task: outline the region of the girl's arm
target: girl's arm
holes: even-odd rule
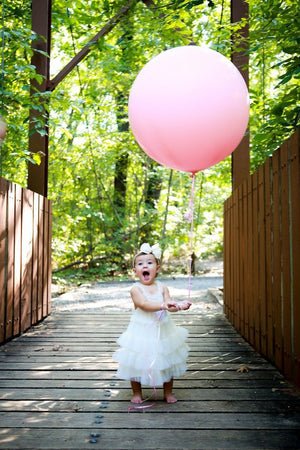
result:
[[[169,290],[167,286],[163,286],[162,295],[163,293],[164,302],[165,302],[167,306],[167,310],[170,312],[175,312],[179,311],[178,304],[172,300],[172,299],[170,295]]]
[[[138,286],[134,286],[131,290],[130,293],[135,306],[135,308],[139,308],[145,311],[152,312],[154,312],[162,310],[162,309],[167,310],[171,310],[171,304],[172,304],[173,306],[174,302],[168,302],[170,305],[168,306],[164,296],[164,302],[161,304],[147,300]]]
[[[174,302],[171,298],[168,288],[165,285],[163,288],[163,295],[165,302],[166,303],[168,307],[168,311],[172,312],[176,312],[182,310],[188,310],[191,305],[192,304],[188,301],[184,301],[179,303]]]

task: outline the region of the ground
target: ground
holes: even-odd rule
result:
[[[82,285],[78,287],[71,288],[66,292],[59,294],[59,287],[52,285],[52,311],[100,311],[111,312],[122,311],[127,312],[132,310],[132,303],[129,292],[130,288],[134,282],[134,278],[125,281],[97,282]],[[206,311],[222,312],[223,265],[222,261],[205,261],[202,266],[202,275],[192,277],[191,282],[190,298],[193,312],[202,313]],[[175,276],[173,277],[159,277],[160,281],[168,286],[172,297],[177,301],[184,300],[189,298],[189,276]]]

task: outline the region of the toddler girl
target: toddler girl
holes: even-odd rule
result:
[[[140,281],[131,288],[131,295],[135,309],[127,329],[118,339],[119,348],[112,357],[120,364],[116,376],[122,379],[130,380],[133,393],[131,402],[137,404],[142,403],[142,384],[154,387],[163,386],[165,399],[169,404],[177,401],[172,392],[173,384],[173,377],[182,375],[186,370],[186,360],[188,352],[188,346],[185,341],[188,333],[185,328],[176,326],[168,313],[188,309],[192,303],[186,302],[176,303],[171,299],[168,288],[155,279],[160,269],[159,261],[161,254],[161,250],[158,244],[151,247],[148,243],[141,245],[140,251],[133,258],[133,271]]]

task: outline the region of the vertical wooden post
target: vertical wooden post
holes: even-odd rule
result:
[[[8,189],[6,180],[0,177],[0,210],[1,214],[0,227],[0,343],[4,341],[5,337],[6,328],[5,324],[6,304],[7,282],[7,191]]]
[[[248,134],[243,137],[242,141],[232,155],[232,189],[235,189],[246,179],[250,172],[249,136]],[[248,42],[249,30],[248,24],[240,31],[241,36],[233,36],[233,45],[244,48],[245,52],[232,52],[232,61],[239,70],[248,87],[249,85],[249,71],[248,69],[249,57],[246,51],[248,48]],[[239,21],[243,18],[248,18],[249,12],[249,4],[244,0],[231,0],[231,22],[234,23]]]
[[[300,236],[299,232],[300,226],[300,212],[299,208],[300,190],[300,133],[298,129],[291,139],[290,157],[291,163],[290,169],[291,173],[290,192],[291,216],[291,224],[292,260],[291,276],[292,286],[291,296],[292,312],[291,317],[292,351],[294,363],[293,372],[293,378],[300,387],[300,329],[299,325],[300,311],[300,279],[299,275],[300,271]]]
[[[16,219],[15,228],[15,237],[14,260],[14,270],[15,268],[14,277],[14,315],[13,313],[14,321],[14,336],[17,336],[21,331],[21,283],[22,277],[21,273],[22,267],[22,254],[21,250],[22,246],[22,192],[23,190],[20,185],[15,185],[15,215]]]
[[[40,165],[36,165],[29,162],[28,169],[28,188],[33,191],[47,197],[48,165],[48,112],[43,107],[43,111],[32,109],[30,111],[30,124],[29,149],[31,153],[36,153],[41,152],[42,159]],[[33,49],[39,50],[50,55],[50,37],[51,15],[51,0],[32,0],[32,30],[36,32],[41,37],[32,44]],[[40,85],[36,80],[31,80],[31,94],[33,95],[39,92],[45,92],[49,83],[49,76],[50,58],[39,52],[34,52],[32,59],[32,63],[36,68],[37,73],[43,76],[43,80]],[[34,132],[34,125],[37,120],[42,124],[42,129],[43,133]]]
[[[7,264],[7,277],[6,308],[5,323],[6,321],[5,339],[7,340],[13,336],[13,319],[14,301],[13,297],[14,285],[14,258],[15,236],[15,207],[14,209],[15,201],[15,187],[12,182],[8,182],[7,199],[7,256],[6,260]]]

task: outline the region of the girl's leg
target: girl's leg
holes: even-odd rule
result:
[[[177,401],[177,400],[173,395],[172,391],[173,387],[173,378],[168,382],[164,383],[163,388],[164,386],[164,397],[167,403],[176,403]]]
[[[133,398],[132,396],[131,402],[137,404],[141,404],[142,402],[142,393],[141,384],[140,382],[132,381],[131,379],[131,385],[133,393]]]

